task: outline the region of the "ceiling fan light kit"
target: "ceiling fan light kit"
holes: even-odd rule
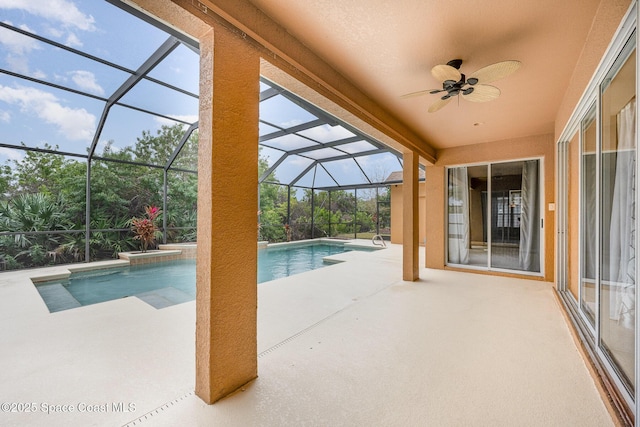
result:
[[[496,99],[501,93],[497,87],[486,84],[504,78],[518,70],[521,66],[521,62],[513,60],[500,62],[482,68],[471,74],[468,78],[458,70],[462,64],[462,59],[455,59],[450,61],[445,65],[437,65],[432,68],[431,73],[437,80],[442,81],[442,89],[433,89],[420,91],[407,94],[402,96],[402,98],[412,97],[427,94],[437,94],[447,92],[433,103],[428,110],[431,113],[439,110],[443,107],[455,96],[461,96],[463,99],[474,102],[486,102]]]

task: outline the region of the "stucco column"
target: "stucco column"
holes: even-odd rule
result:
[[[445,264],[446,233],[445,232],[445,214],[448,208],[447,205],[445,186],[445,168],[440,166],[426,166],[426,193],[426,216],[428,219],[426,230],[425,263],[427,268],[443,269]]]
[[[418,202],[419,198],[419,180],[418,155],[411,151],[403,152],[403,280],[412,281],[419,279],[419,206]]]
[[[238,35],[219,25],[200,39],[201,63],[198,171],[198,205],[196,315],[196,394],[207,403],[212,403],[231,393],[257,376],[257,221],[259,85],[260,61],[258,53]]]

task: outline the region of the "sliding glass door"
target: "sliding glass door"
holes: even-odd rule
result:
[[[637,297],[636,286],[639,263],[636,257],[638,219],[637,214],[639,167],[637,160],[638,128],[637,94],[636,11],[630,17],[634,23],[623,26],[624,30],[616,37],[572,117],[558,142],[558,229],[557,280],[559,293],[569,309],[569,313],[594,359],[594,363],[615,406],[622,408],[628,407],[638,420],[640,408],[637,387],[640,376],[639,342],[636,313]]]
[[[541,250],[541,215],[540,160],[529,160],[464,167],[455,167],[448,170],[448,205],[449,210],[448,227],[448,263],[482,268],[506,270],[516,270],[537,273],[541,272],[540,262]]]
[[[601,97],[600,184],[600,302],[600,347],[620,373],[626,385],[632,389],[635,385],[634,353],[635,343],[635,308],[636,276],[635,244],[636,240],[636,147],[635,50],[633,50],[623,63],[618,63],[605,79],[601,87]]]

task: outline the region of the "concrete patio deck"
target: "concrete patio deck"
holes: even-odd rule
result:
[[[156,310],[137,298],[127,298],[50,314],[28,277],[40,271],[6,272],[0,274],[0,405],[0,426],[84,426],[88,425],[183,426],[458,426],[463,425],[604,426],[613,424],[571,336],[549,283],[438,270],[421,269],[419,282],[401,281],[401,247],[393,244],[385,250],[370,253],[351,252],[340,255],[348,262],[259,285],[258,332],[259,378],[231,396],[209,407],[194,395],[194,361],[195,305],[193,301]]]

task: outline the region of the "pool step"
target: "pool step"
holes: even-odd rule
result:
[[[36,287],[47,307],[51,313],[79,307],[82,306],[68,291],[61,283],[52,283],[54,284],[38,285]]]
[[[143,301],[157,309],[159,309],[194,300],[194,297],[180,290],[173,287],[166,287],[134,295]]]

